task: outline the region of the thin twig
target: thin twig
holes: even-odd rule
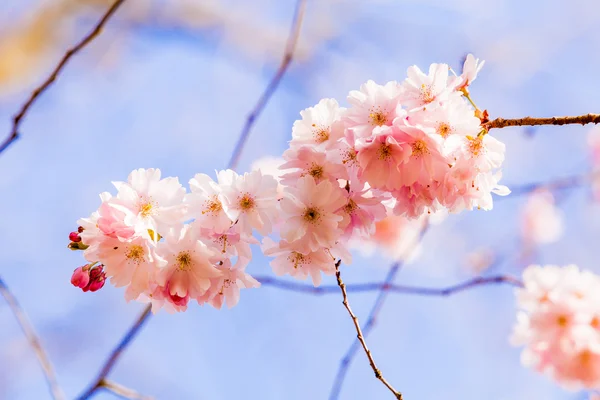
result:
[[[580,125],[591,124],[589,123],[596,124],[600,123],[600,114],[589,114],[578,116],[567,116],[543,118],[537,118],[527,117],[516,119],[510,119],[498,118],[484,124],[485,129],[501,128],[516,126],[526,126],[551,125],[582,124]]]
[[[6,301],[17,320],[31,347],[35,353],[41,366],[54,400],[64,400],[65,396],[57,381],[56,375],[53,366],[44,349],[35,331],[31,322],[15,297],[0,277],[0,292]]]
[[[103,388],[122,398],[126,399],[137,400],[153,400],[153,397],[145,396],[135,391],[124,386],[108,380],[104,379],[100,383],[99,387]]]
[[[13,123],[11,132],[7,138],[0,146],[0,153],[7,149],[12,143],[18,139],[20,135],[19,130],[20,125],[30,108],[43,92],[49,88],[57,78],[71,58],[78,53],[96,38],[101,32],[104,26],[122,4],[126,0],[116,0],[96,24],[90,33],[83,38],[73,47],[67,51],[46,80],[38,87],[34,90],[27,101],[23,105],[18,113],[13,118]]]
[[[443,297],[453,295],[466,290],[478,287],[499,284],[507,284],[511,286],[521,287],[523,283],[514,277],[506,275],[498,275],[489,277],[478,277],[470,279],[452,286],[441,288],[435,288],[394,284],[383,282],[377,282],[354,284],[345,284],[346,292],[361,293],[379,291],[383,291],[398,294],[402,294],[426,296],[436,296]],[[338,285],[325,285],[317,287],[307,284],[299,283],[275,278],[268,276],[254,276],[263,286],[269,286],[280,289],[314,295],[326,295],[336,293],[340,290]]]
[[[102,385],[108,375],[126,348],[134,338],[147,320],[151,314],[151,305],[148,305],[139,317],[127,332],[120,342],[111,353],[94,382],[83,394],[78,397],[78,400],[84,400],[90,398]]]
[[[265,90],[248,116],[245,124],[236,143],[233,153],[228,164],[228,168],[235,169],[240,159],[242,151],[249,136],[251,130],[255,122],[278,87],[292,60],[301,29],[306,6],[306,0],[297,0],[290,34],[287,41],[283,58],[275,74],[267,86]]]
[[[358,350],[360,345],[359,341],[355,339],[340,362],[336,376],[333,383],[329,398],[331,400],[337,400],[339,396],[347,373],[354,357]],[[366,339],[374,327],[375,323],[380,311],[383,307],[389,291],[383,290],[379,290],[378,295],[370,311],[363,329],[363,334]],[[392,284],[398,272],[402,266],[403,262],[401,261],[392,264],[384,281],[384,285]],[[429,221],[425,218],[418,234],[409,246],[413,248],[419,244],[422,240],[429,227]]]
[[[336,275],[338,286],[340,287],[343,297],[343,303],[353,321],[357,333],[357,337],[361,344],[366,354],[372,369],[375,374],[375,377],[381,381],[394,395],[397,400],[403,400],[402,394],[395,389],[383,376],[381,372],[376,365],[370,350],[368,348],[361,329],[358,319],[352,310],[348,301],[346,287],[342,280],[339,268],[341,261],[338,261],[335,266],[336,270]]]

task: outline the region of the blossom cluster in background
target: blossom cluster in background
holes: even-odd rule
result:
[[[419,219],[432,214],[492,208],[492,193],[507,194],[509,189],[498,184],[506,146],[490,135],[484,127],[485,115],[475,107],[467,89],[483,64],[469,55],[460,76],[454,75],[446,64],[432,64],[426,74],[415,66],[408,68],[408,77],[402,82],[389,82],[384,85],[369,81],[348,95],[349,108],[341,107],[335,99],[325,99],[300,113],[302,118],[294,123],[290,145],[281,162],[240,175],[231,170],[218,171],[215,179],[200,173],[189,181],[189,193],[175,177],[162,178],[158,169],[141,169],[133,171],[126,182],[115,182],[116,194],[102,193],[100,208],[89,217],[79,221],[80,229],[70,235],[70,248],[82,250],[90,264],[76,269],[71,282],[84,290],[99,290],[106,276],[116,287],[125,287],[125,299],[152,302],[153,310],[184,311],[191,299],[220,308],[225,303],[230,307],[238,303],[240,289],[258,287],[259,283],[244,271],[252,257],[251,245],[260,245],[264,254],[273,257],[271,265],[275,274],[312,279],[314,285],[321,284],[322,274],[333,275],[339,262],[350,263],[349,244],[357,240],[383,240],[393,235],[380,234],[398,219]]]
[[[526,346],[521,354],[523,364],[549,375],[561,385],[570,389],[600,389],[600,277],[588,271],[582,271],[575,265],[560,267],[552,265],[544,266],[532,265],[524,271],[524,288],[517,290],[517,298],[521,309],[514,330],[512,340],[513,344]]]

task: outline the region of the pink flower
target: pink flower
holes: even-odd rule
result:
[[[525,365],[548,374],[560,384],[568,389],[597,388],[600,384],[600,278],[587,271],[580,271],[574,264],[562,268],[555,266],[529,266],[524,273],[524,287],[517,290],[517,298],[522,311],[519,312],[511,340],[514,345],[525,345],[521,360]]]
[[[530,195],[528,200],[522,212],[521,227],[521,234],[528,245],[536,245],[556,242],[563,235],[563,217],[561,212],[555,205],[554,199],[551,193],[546,191],[537,191]]]
[[[136,231],[137,215],[122,202],[115,198],[110,198],[105,201],[103,201],[98,210],[98,215],[97,224],[98,228],[105,236],[125,241],[135,235]]]
[[[223,232],[229,229],[234,222],[226,214],[219,196],[221,192],[221,187],[206,174],[197,174],[189,182],[191,193],[187,194],[184,201],[189,205],[189,216],[193,218],[204,228],[213,229],[219,232]]]
[[[228,308],[232,308],[239,302],[240,294],[240,289],[251,288],[256,288],[260,287],[260,283],[250,275],[245,272],[242,268],[233,268],[228,260],[217,268],[224,274],[217,278],[211,278],[211,286],[204,296],[197,301],[200,303],[207,302],[217,309],[221,309],[224,302],[226,303]]]
[[[420,107],[434,102],[442,100],[462,82],[462,78],[449,79],[449,68],[447,64],[434,64],[430,65],[428,74],[423,73],[417,66],[412,66],[408,68],[407,73],[408,77],[401,85],[402,94],[401,99],[402,103],[410,109]]]
[[[327,155],[328,153],[316,150],[310,147],[304,146],[305,147],[291,148],[284,153],[284,157],[287,161],[279,167],[283,170],[294,169],[294,171],[283,174],[281,182],[285,185],[293,185],[298,178],[308,175],[312,176],[316,182],[327,180],[335,181],[337,179],[347,179],[347,172],[343,165],[333,162]]]
[[[250,244],[258,244],[259,242],[252,236],[240,233],[238,225],[234,225],[228,230],[224,232],[218,232],[207,229],[200,228],[200,236],[204,242],[218,252],[217,259],[224,261],[232,257],[237,257],[235,268],[243,268],[250,262],[252,255]],[[197,223],[192,223],[193,227]],[[197,230],[197,227],[192,228]]]
[[[281,208],[285,222],[281,229],[281,237],[289,242],[294,242],[294,246],[297,251],[306,253],[333,246],[343,231],[337,226],[343,218],[335,213],[345,204],[344,191],[338,184],[334,184],[329,181],[323,181],[317,184],[312,176],[308,175],[299,179],[294,187],[286,187],[285,196],[280,202]]]
[[[283,175],[283,171],[279,168],[286,161],[281,157],[271,157],[267,156],[259,159],[253,162],[251,166],[251,171],[259,170],[264,175],[268,175],[272,176],[276,179],[278,183],[277,192],[277,197],[280,198],[282,197],[283,189],[283,185],[281,185],[281,175]]]
[[[485,64],[485,61],[478,62],[480,60],[475,58],[472,54],[468,54],[463,65],[462,73],[460,77],[462,80],[461,84],[455,89],[460,90],[469,86],[476,78],[479,72]]]
[[[367,238],[375,232],[375,222],[386,217],[386,209],[382,202],[386,198],[381,195],[376,195],[357,180],[352,180],[349,189],[346,193],[346,203],[338,212],[343,218],[339,225],[343,230],[343,238],[347,240],[353,236]]]
[[[468,105],[463,97],[461,93],[451,93],[445,101],[441,104],[437,102],[428,106],[425,110],[419,109],[409,114],[406,118],[406,124],[412,126],[418,126],[430,133],[435,133],[439,135],[443,138],[447,138],[453,135],[470,136],[476,137],[482,129],[480,119],[476,117],[472,108]]]
[[[259,171],[252,171],[241,176],[230,170],[218,172],[218,178],[221,191],[219,197],[223,205],[223,209],[229,218],[239,224],[241,232],[251,235],[253,228],[263,235],[269,234],[277,217],[277,181],[272,176],[264,175]]]
[[[359,91],[351,91],[347,99],[351,106],[347,111],[344,118],[346,128],[351,131],[358,138],[368,138],[372,134],[374,127],[385,126],[390,126],[395,118],[407,114],[401,107],[399,98],[400,94],[398,83],[394,81],[388,83],[382,86],[370,80],[361,86]]]
[[[184,311],[187,307],[188,300],[201,298],[211,285],[210,279],[222,276],[222,272],[217,269],[212,260],[216,256],[215,252],[204,243],[198,239],[198,234],[187,225],[179,229],[173,229],[165,236],[164,241],[159,242],[157,252],[160,257],[166,261],[166,265],[156,272],[156,282],[164,294],[165,301],[174,305],[177,311]]]
[[[398,190],[392,192],[396,202],[393,210],[395,215],[402,216],[413,219],[434,213],[442,209],[442,206],[438,200],[440,188],[437,182],[433,181],[429,184],[423,185],[416,183],[409,186],[404,186]]]
[[[368,183],[372,188],[391,190],[400,188],[405,180],[402,175],[406,172],[403,168],[403,164],[407,162],[411,156],[412,151],[410,145],[399,139],[399,133],[396,128],[384,126],[376,128],[371,138],[361,140],[357,141],[356,149],[359,151],[356,157],[359,164],[359,178]]]
[[[314,286],[319,286],[322,280],[321,272],[327,275],[334,275],[336,259],[330,252],[325,249],[321,248],[315,251],[304,253],[294,250],[295,245],[284,241],[276,243],[268,237],[264,237],[262,246],[264,254],[276,258],[270,263],[276,276],[281,276],[287,274],[297,279],[305,280],[310,275]]]
[[[504,160],[505,146],[504,144],[488,134],[478,136],[469,136],[453,135],[446,140],[447,151],[453,158],[457,159],[462,158],[470,161],[474,167],[483,172],[487,172],[497,168],[500,168]]]
[[[304,110],[300,112],[302,119],[294,122],[292,130],[292,140],[289,145],[293,148],[307,145],[317,147],[322,150],[329,148],[336,143],[338,139],[342,137],[344,132],[344,127],[341,118],[346,109],[340,107],[335,99],[322,99],[318,104],[313,107]]]
[[[160,169],[135,169],[130,174],[127,182],[113,182],[118,191],[117,197],[121,204],[137,215],[138,223],[142,229],[150,229],[160,234],[166,232],[169,228],[185,221],[186,217],[186,207],[183,203],[185,190],[175,176],[162,179]]]

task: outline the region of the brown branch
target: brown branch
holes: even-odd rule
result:
[[[111,353],[101,370],[93,384],[92,383],[85,392],[76,399],[80,400],[84,400],[89,398],[100,388],[105,384],[106,378],[124,351],[129,345],[147,320],[151,314],[151,305],[148,305],[142,313],[127,332],[120,342]]]
[[[144,396],[137,392],[124,386],[108,380],[103,379],[98,387],[103,388],[122,398],[126,399],[137,400],[153,400],[153,398],[148,396]]]
[[[522,287],[522,282],[516,278],[508,275],[497,275],[489,277],[476,277],[448,287],[440,288],[434,288],[393,284],[385,282],[378,282],[354,284],[344,284],[347,292],[361,293],[379,291],[383,291],[398,294],[402,294],[426,296],[435,296],[444,297],[456,294],[460,292],[478,287],[500,284],[507,284],[511,286]],[[267,276],[254,276],[263,286],[269,286],[280,289],[314,295],[326,295],[336,293],[340,290],[338,285],[324,285],[316,287],[306,284],[283,280]]]
[[[17,320],[31,347],[35,353],[41,366],[54,400],[64,400],[65,396],[57,381],[56,375],[53,367],[35,331],[31,322],[18,302],[16,298],[9,289],[1,277],[0,280],[0,292],[6,301]]]
[[[538,118],[527,117],[516,119],[511,119],[497,118],[484,124],[485,129],[501,128],[516,126],[526,126],[549,125],[555,125],[578,124],[584,125],[592,123],[595,124],[600,124],[600,114],[590,114],[578,116],[564,116],[560,117]]]
[[[340,287],[343,297],[343,303],[353,321],[357,333],[357,337],[361,344],[366,354],[372,369],[375,374],[375,377],[381,381],[394,395],[396,399],[401,400],[403,399],[402,394],[395,389],[383,376],[381,372],[377,367],[371,353],[366,344],[358,319],[353,312],[349,304],[347,294],[346,287],[342,280],[339,268],[341,261],[338,261],[335,266],[336,270],[336,275],[338,286]]]
[[[255,122],[278,87],[292,60],[300,33],[306,6],[306,0],[297,0],[290,34],[287,41],[283,58],[275,74],[267,86],[265,90],[248,116],[245,124],[236,143],[233,153],[228,164],[228,168],[235,169],[240,159],[242,151],[249,136],[251,130]]]
[[[83,38],[73,47],[67,51],[49,76],[40,86],[35,89],[16,115],[13,118],[13,123],[11,132],[7,138],[0,146],[0,153],[6,150],[12,143],[18,139],[20,135],[19,130],[20,125],[30,108],[39,97],[43,93],[50,87],[57,78],[71,58],[78,53],[90,43],[100,34],[104,26],[125,0],[116,0],[97,23],[90,33]]]

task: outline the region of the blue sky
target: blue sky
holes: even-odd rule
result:
[[[277,66],[276,56],[251,48],[253,38],[239,38],[225,28],[216,31],[141,27],[125,32],[111,32],[109,26],[106,37],[71,63],[54,87],[39,100],[22,126],[23,137],[0,157],[0,273],[20,300],[38,330],[69,399],[79,393],[95,375],[106,356],[144,306],[123,301],[123,291],[108,286],[96,293],[81,293],[68,282],[73,269],[82,264],[82,255],[66,250],[67,237],[78,219],[98,207],[98,193],[111,189],[110,181],[125,179],[132,168],[155,167],[186,182],[197,172],[210,173],[225,166],[246,116]],[[346,94],[369,78],[381,83],[404,79],[406,67],[444,61],[457,69],[464,54],[469,51],[488,61],[472,90],[473,98],[494,117],[570,115],[599,111],[600,32],[594,24],[600,17],[600,6],[593,0],[531,2],[509,1],[325,1],[309,1],[300,62],[294,64],[254,128],[238,169],[245,170],[258,157],[282,154],[298,112],[326,96],[344,101]],[[356,335],[338,293],[319,297],[266,287],[243,292],[239,305],[230,311],[193,306],[184,314],[154,316],[111,373],[113,380],[159,399],[215,400],[241,398],[268,400],[326,399],[342,356]],[[368,342],[385,377],[410,399],[575,400],[582,394],[565,392],[548,379],[520,366],[518,350],[507,343],[516,313],[512,288],[499,286],[477,289],[444,299],[390,294]],[[519,210],[525,198],[516,197],[498,202],[493,211],[454,215],[426,234],[422,256],[402,270],[395,282],[436,287],[449,285],[469,277],[463,266],[466,253],[483,246],[508,255],[501,271],[519,273],[515,258]],[[540,127],[528,138],[520,128],[495,132],[508,145],[503,182],[510,186],[587,172],[586,127]],[[539,248],[538,262],[575,263],[598,272],[600,212],[585,188],[573,191],[561,204],[566,216],[566,235],[556,244]],[[0,301],[0,399],[36,400],[50,398],[40,369],[9,309]],[[257,26],[287,28],[293,9],[293,1],[261,0],[252,5],[234,0],[221,2]],[[387,399],[391,396],[373,376],[363,352],[358,353],[347,376],[340,399]],[[384,278],[390,261],[381,256],[356,258],[343,272],[345,282],[377,281]],[[11,116],[27,96],[28,87],[18,93],[0,97],[0,132],[9,132]],[[353,308],[363,323],[377,293],[350,294]],[[256,248],[248,273],[271,274],[267,261]],[[108,66],[98,61],[112,45],[121,45],[119,57]],[[1,13],[20,15],[19,0],[8,0],[0,8]],[[96,399],[114,398],[101,392]]]

